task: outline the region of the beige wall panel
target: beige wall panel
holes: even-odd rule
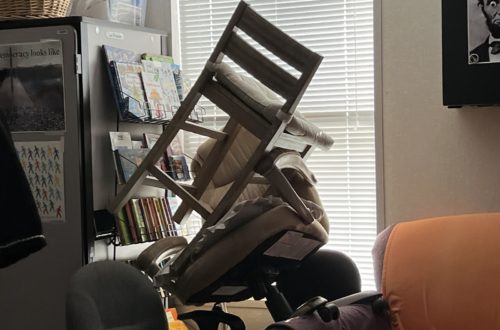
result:
[[[397,0],[383,0],[382,5],[382,107],[383,127],[385,205],[385,221],[386,225],[411,219],[452,214],[500,210],[500,107],[449,109],[442,106],[441,41],[441,2],[434,0],[405,1]]]

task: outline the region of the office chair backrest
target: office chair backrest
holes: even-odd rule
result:
[[[138,270],[131,266],[117,261],[101,261],[86,265],[77,272],[72,278],[67,295],[66,306],[66,321],[68,330],[106,330],[116,329],[139,330],[161,330],[168,329],[166,318],[161,299],[148,278]]]
[[[500,230],[500,213],[451,216],[400,223],[394,227],[388,240],[384,258],[382,287],[384,299],[388,302],[392,315],[393,326],[397,329],[500,329],[500,260],[498,256],[500,252],[500,241],[498,237]]]

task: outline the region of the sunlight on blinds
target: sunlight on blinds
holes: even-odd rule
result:
[[[330,221],[330,240],[328,247],[338,249],[352,257],[360,269],[364,289],[374,289],[371,250],[376,233],[375,155],[374,128],[373,0],[368,0],[248,0],[253,9],[291,36],[312,50],[324,56],[324,60],[306,92],[298,108],[307,118],[329,134],[335,139],[335,144],[329,152],[315,151],[307,163],[318,179],[318,189]],[[236,0],[179,0],[180,41],[181,63],[185,73],[192,82],[196,79],[238,3]],[[224,114],[205,103],[205,125],[217,127],[224,122]],[[186,151],[193,153],[200,140],[186,136]]]

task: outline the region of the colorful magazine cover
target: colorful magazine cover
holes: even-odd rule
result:
[[[160,82],[160,78],[158,74],[147,72],[143,72],[142,75],[143,83],[147,102],[150,113],[151,119],[167,119],[167,113],[166,109],[168,105],[166,100],[165,100]]]
[[[165,119],[171,119],[176,110],[180,107],[180,101],[173,72],[170,64],[165,62],[143,60],[142,62],[145,72],[151,73],[155,75],[155,80],[161,85],[162,99],[164,103],[165,115]]]
[[[123,100],[125,100],[125,109],[122,111],[128,112],[138,118],[143,120],[149,118],[148,110],[147,110],[141,74],[142,72],[142,66],[138,63],[115,62],[115,66],[119,85],[119,89],[122,95]]]

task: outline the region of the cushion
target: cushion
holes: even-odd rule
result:
[[[311,238],[304,240],[304,244],[312,244],[311,248],[313,249],[327,242],[328,234],[321,224],[317,221],[307,225],[288,204],[280,202],[273,198],[258,205],[260,215],[254,219],[252,215],[241,218],[235,217],[230,212],[226,220],[206,229],[196,236],[184,252],[190,258],[187,267],[180,278],[172,277],[167,267],[156,276],[156,281],[163,287],[176,286],[173,290],[178,298],[184,303],[188,302],[189,298],[215,281],[247,257],[251,252],[268,239],[281,232],[292,231],[297,233],[297,242],[304,234]],[[290,253],[295,253],[295,255],[281,255],[281,257],[301,260],[302,255],[299,249],[289,249]],[[230,234],[225,230],[221,231],[225,234],[218,236],[219,230],[226,227],[230,230]],[[170,280],[175,280],[175,284],[171,284]],[[211,232],[215,237],[209,238]],[[305,251],[313,252],[305,247]],[[316,218],[322,215],[317,213]],[[244,221],[251,218],[252,221]],[[234,226],[229,222],[235,222]],[[317,207],[318,212],[322,211]]]
[[[323,132],[317,126],[307,121],[297,110],[290,119],[288,115],[283,115],[280,111],[285,101],[267,87],[254,78],[237,73],[226,63],[215,64],[216,75],[216,79],[251,108],[257,111],[258,113],[269,121],[274,121],[277,116],[287,123],[286,131],[293,135],[303,137],[308,143],[317,143],[320,148],[327,150],[333,145],[333,139]]]

